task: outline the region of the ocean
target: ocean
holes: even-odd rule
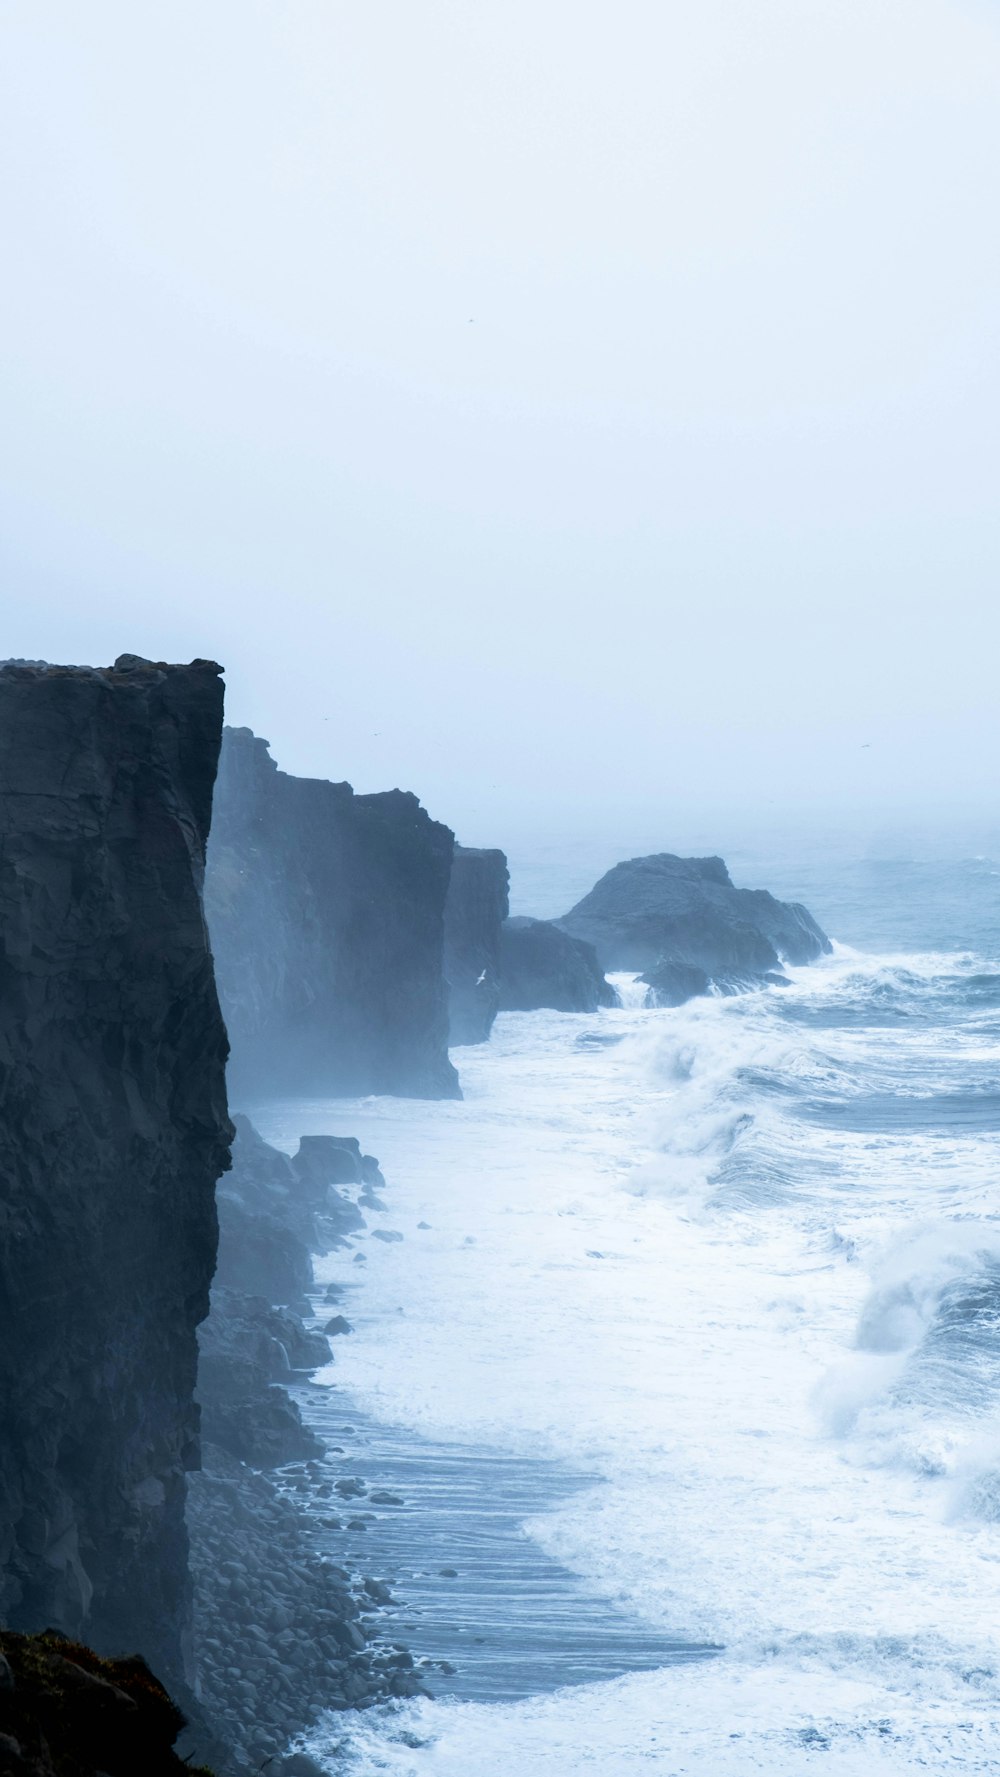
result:
[[[464,1102],[300,1101],[255,1112],[263,1136],[291,1150],[300,1133],[353,1133],[380,1159],[387,1179],[385,1227],[404,1236],[320,1261],[320,1277],[347,1283],[353,1336],[337,1340],[327,1397],[383,1432],[401,1498],[434,1468],[462,1493],[462,1561],[481,1562],[479,1532],[498,1538],[491,1577],[450,1608],[446,1580],[428,1578],[419,1510],[395,1536],[392,1574],[411,1646],[457,1647],[433,1697],[325,1720],[308,1737],[313,1756],[352,1777],[656,1777],[1000,1771],[1000,864],[954,844],[863,847],[849,837],[728,854],[734,881],[804,900],[836,941],[832,957],[791,972],[791,986],[648,1012],[631,978],[618,978],[623,1007],[593,1015],[502,1014],[488,1045],[456,1051]],[[583,849],[514,857],[516,910],[563,911],[614,858]],[[524,1640],[524,1658],[487,1659],[504,1635]],[[581,1628],[588,1644],[582,1669],[559,1657]],[[509,1563],[514,1593],[495,1600]]]

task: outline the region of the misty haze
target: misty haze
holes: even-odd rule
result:
[[[9,0],[0,17],[4,369],[0,541],[0,1777],[640,1777],[857,1777],[1000,1772],[1000,1205],[1000,814],[997,802],[1000,20],[985,0],[650,0],[202,2]]]

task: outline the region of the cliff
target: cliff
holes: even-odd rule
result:
[[[663,975],[663,1003],[676,1003],[714,985],[728,992],[760,983],[779,972],[782,964],[807,964],[830,950],[829,940],[803,905],[779,901],[767,891],[736,889],[721,858],[682,859],[667,853],[618,863],[558,924],[569,935],[594,945],[602,969],[647,971],[653,1003],[657,1003],[657,974]]]
[[[509,878],[506,855],[500,850],[467,848],[456,844],[445,909],[445,973],[449,986],[449,1039],[453,1047],[487,1041],[500,1003],[499,966],[502,925],[508,914]]]
[[[593,946],[570,935],[551,922],[519,916],[508,919],[502,930],[500,961],[500,1010],[530,1010],[549,1008],[561,1011],[588,1013],[617,1004],[617,995],[603,975]]]
[[[227,1047],[215,989],[200,894],[222,720],[220,669],[208,661],[173,667],[124,656],[107,670],[10,662],[0,670],[0,1417],[0,1621],[22,1631],[51,1626],[112,1652],[139,1650],[168,1681],[185,1669],[191,1617],[184,1520],[185,1471],[197,1464],[196,1326],[206,1313],[216,1250],[215,1183],[229,1159],[224,1069]]]
[[[455,841],[449,829],[431,820],[413,795],[398,791],[356,796],[349,785],[293,777],[277,769],[265,742],[246,729],[225,730],[205,891],[220,994],[232,1046],[229,1090],[239,1100],[288,1094],[337,1096],[381,1093],[420,1097],[460,1097],[457,1074],[448,1059],[448,1013],[443,965],[444,911]]]

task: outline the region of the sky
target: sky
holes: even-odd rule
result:
[[[409,787],[471,843],[501,843],[517,823],[558,836],[614,822],[664,836],[765,808],[882,822],[926,809],[996,815],[1000,418],[1000,6],[981,0],[174,0],[1,0],[0,71],[3,392],[0,398],[0,653],[105,664],[124,650],[163,659],[218,658],[227,669],[229,719],[267,736],[282,767],[373,788]]]

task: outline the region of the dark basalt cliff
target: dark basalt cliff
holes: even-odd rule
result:
[[[646,971],[653,1003],[676,1004],[715,985],[727,992],[762,983],[780,971],[781,963],[806,964],[830,950],[830,942],[803,905],[781,902],[766,891],[736,889],[721,858],[682,859],[667,853],[618,863],[558,924],[565,932],[594,945],[603,969]]]
[[[601,971],[593,945],[571,936],[551,922],[520,916],[507,919],[502,931],[500,962],[500,1010],[531,1010],[549,1008],[566,1012],[589,1012],[618,1004],[616,993]]]
[[[140,1650],[170,1682],[184,1670],[191,1616],[184,1522],[185,1471],[197,1464],[196,1326],[206,1313],[216,1250],[215,1184],[228,1162],[224,1029],[216,994],[200,892],[222,722],[221,670],[209,661],[166,667],[125,655],[108,670],[10,663],[0,670],[0,1511],[0,1619],[15,1629],[56,1628],[114,1652]]]
[[[226,729],[220,763],[206,886],[206,902],[220,994],[232,1045],[230,1091],[237,1100],[286,1094],[347,1095],[381,1093],[421,1097],[460,1097],[456,1073],[448,1058],[447,992],[443,966],[444,914],[454,842],[450,829],[431,820],[414,795],[398,791],[356,796],[349,785],[297,778],[278,770],[264,742],[247,729]]]
[[[454,1047],[487,1041],[500,1003],[499,962],[502,926],[508,912],[509,873],[505,854],[501,850],[468,848],[456,844],[445,910],[445,973],[449,986],[449,1041]]]

